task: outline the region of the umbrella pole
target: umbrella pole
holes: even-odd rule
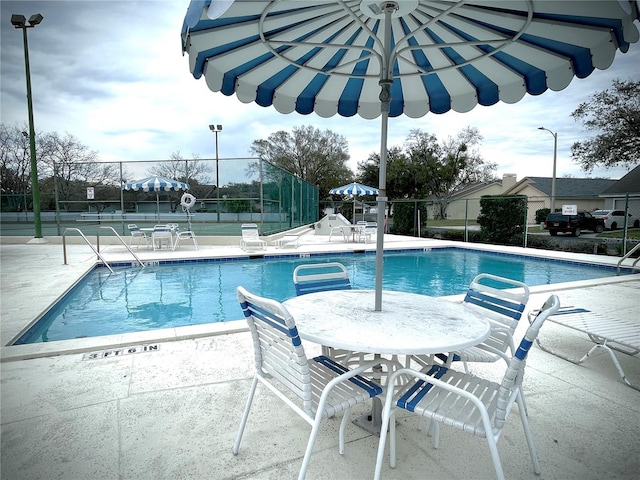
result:
[[[388,103],[385,111],[383,103],[381,134],[381,147],[379,173],[379,193],[377,199],[377,222],[376,253],[375,298],[375,311],[381,311],[382,307],[382,285],[383,273],[385,216],[387,199],[386,194],[386,173],[387,151],[388,108]]]
[[[156,191],[157,209],[157,222],[159,225],[159,215],[160,211],[159,206],[159,193],[160,192]]]
[[[379,193],[377,199],[377,225],[376,258],[375,299],[374,311],[382,311],[382,291],[384,248],[384,237],[386,205],[387,200],[386,193],[386,174],[387,152],[388,120],[390,108],[391,94],[390,88],[393,82],[393,78],[390,66],[391,48],[391,16],[398,6],[390,2],[384,6],[385,19],[384,32],[384,47],[385,51],[382,56],[381,75],[380,83],[381,89],[380,95],[382,119],[381,124],[381,144],[379,174]]]

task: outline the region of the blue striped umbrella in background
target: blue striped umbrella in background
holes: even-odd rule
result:
[[[371,187],[358,183],[354,182],[343,186],[334,188],[329,191],[330,194],[343,195],[376,195],[380,192],[377,188]]]
[[[355,196],[364,195],[378,195],[379,191],[377,188],[367,186],[359,183],[354,182],[349,184],[334,188],[329,191],[330,194],[337,195],[351,195]],[[356,209],[355,200],[354,198],[352,222],[355,222],[356,215],[355,211]],[[364,218],[364,205],[363,207],[363,220]]]
[[[478,105],[492,105],[498,102],[516,103],[527,94],[538,95],[549,89],[559,91],[567,87],[574,77],[585,78],[595,70],[609,68],[618,50],[624,52],[640,38],[634,21],[640,18],[636,0],[579,0],[569,1],[499,0],[348,0],[322,1],[292,0],[271,1],[191,0],[182,28],[182,48],[189,56],[190,71],[197,80],[204,75],[210,90],[228,95],[235,94],[240,101],[273,107],[281,113],[315,113],[321,117],[358,115],[370,119],[381,116],[380,165],[378,207],[378,225],[383,223],[386,204],[386,171],[388,118],[404,115],[417,119],[429,113],[466,112]],[[383,251],[383,229],[378,229],[376,260],[376,310],[381,310]]]
[[[122,190],[140,191],[149,192],[156,192],[157,212],[157,220],[159,221],[159,191],[185,191],[190,189],[190,185],[186,183],[164,177],[156,176],[152,176],[139,180],[135,180],[127,182],[122,185]]]

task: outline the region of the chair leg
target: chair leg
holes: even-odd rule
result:
[[[395,409],[391,409],[391,406],[389,402],[385,402],[385,407],[383,411],[379,442],[374,476],[374,480],[379,480],[380,478],[387,434],[387,430],[389,430],[388,435],[391,437],[390,446],[393,442],[394,448],[394,454],[392,458],[390,450],[390,460],[392,463],[392,467],[395,467],[395,418],[394,420]]]
[[[534,471],[538,476],[540,473],[540,468],[539,463],[534,444],[533,439],[530,428],[528,422],[526,409],[523,406],[524,397],[521,390],[519,390],[518,395],[516,401],[519,410],[525,436],[528,445],[529,451],[533,465]]]
[[[315,441],[319,432],[320,424],[322,420],[322,412],[318,410],[316,417],[312,426],[312,430],[308,441],[300,471],[299,470],[298,480],[304,480],[305,478],[307,469],[309,464]],[[341,423],[341,430],[343,429],[343,425]],[[344,450],[344,445],[342,445],[342,450]],[[346,410],[345,413],[346,416]],[[344,423],[344,417],[343,420]]]
[[[433,443],[434,449],[438,449],[439,447],[439,442],[440,428],[439,423],[435,420],[432,419],[429,426],[428,435],[433,437]]]
[[[258,381],[258,377],[254,375],[254,377],[249,393],[246,405],[244,410],[239,429],[234,446],[232,450],[234,455],[238,454],[239,449],[243,434],[245,428],[252,402],[254,396]]]
[[[486,437],[488,442],[491,455],[497,479],[500,480],[505,480],[504,474],[498,452],[497,447],[496,438],[492,433],[491,429],[488,429]]]
[[[389,430],[390,442],[389,448],[390,460],[390,467],[395,469],[396,465],[396,433],[395,408],[394,411],[390,414],[388,426]]]
[[[345,437],[344,433],[351,413],[351,409],[349,406],[344,412],[340,427],[339,434],[339,452],[342,456],[344,453]]]

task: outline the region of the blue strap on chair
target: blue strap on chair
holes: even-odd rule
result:
[[[514,319],[519,321],[524,311],[525,305],[522,303],[487,295],[473,289],[469,289],[465,297],[464,302],[472,304],[480,307]]]
[[[295,283],[296,295],[300,295],[317,292],[331,290],[340,290],[351,289],[351,285],[349,279],[332,279],[316,281],[312,281],[301,283]]]

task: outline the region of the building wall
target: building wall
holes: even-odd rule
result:
[[[473,193],[473,198],[465,199],[458,199],[451,202],[447,208],[447,219],[453,219],[458,220],[465,219],[465,215],[470,220],[475,221],[480,213],[480,197],[484,195],[500,195],[502,192],[502,187],[498,184],[493,184]],[[429,218],[434,218],[431,214]]]

